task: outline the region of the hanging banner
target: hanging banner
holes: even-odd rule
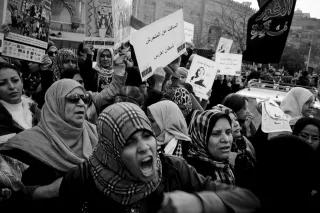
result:
[[[91,1],[85,1],[86,5],[86,22],[85,28],[86,34],[86,41],[94,43],[94,47],[99,48],[107,46],[119,46],[121,42],[125,42],[129,40],[131,31],[130,20],[132,13],[132,0],[93,0]]]
[[[218,44],[216,51],[216,53],[230,53],[231,48],[233,43],[233,41],[234,40],[228,39],[221,37]]]
[[[5,0],[3,4],[1,10],[5,16],[2,23],[10,26],[10,32],[4,39],[3,50],[2,54],[6,56],[40,63],[42,57],[45,53],[47,46],[51,13],[51,0],[24,0],[20,1],[10,0]]]
[[[153,73],[156,68],[166,66],[177,58],[181,55],[186,51],[185,39],[184,34],[184,28],[183,13],[182,9],[176,12],[154,22],[150,24],[131,34],[130,43],[133,45],[141,74],[142,80],[144,81],[150,77]]]
[[[241,74],[242,56],[241,54],[220,53],[217,53],[216,56],[217,70],[218,68],[217,74],[222,75],[240,76]]]
[[[187,76],[186,82],[191,84],[195,93],[197,97],[207,100],[209,99],[208,93],[211,89],[217,73],[217,67],[215,62],[213,61],[198,55],[195,55],[188,73],[188,78]]]
[[[189,23],[185,21],[184,24],[185,40],[186,42],[193,43],[194,33],[194,24]]]

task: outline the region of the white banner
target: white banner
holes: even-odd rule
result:
[[[216,53],[216,61],[218,69],[217,74],[223,75],[240,76],[241,74],[242,56],[241,54],[220,53]]]
[[[211,90],[217,71],[216,63],[213,61],[198,55],[195,55],[192,62],[188,75],[186,82],[191,84],[195,93],[197,97],[207,100],[209,98],[207,93]]]
[[[162,67],[166,66],[181,55],[186,51],[185,46],[184,28],[183,13],[182,8],[176,12],[154,22],[150,24],[131,34],[131,38],[130,41],[134,48],[140,71],[143,82],[144,81],[149,78],[157,67]]]
[[[194,33],[194,24],[189,23],[185,21],[184,24],[185,40],[187,42],[193,43]]]
[[[228,39],[221,37],[218,44],[216,51],[216,53],[230,53],[231,48],[233,43],[233,40]]]

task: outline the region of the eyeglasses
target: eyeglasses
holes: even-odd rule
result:
[[[79,102],[81,98],[81,100],[86,104],[89,104],[91,101],[91,96],[88,94],[81,95],[79,94],[73,94],[66,96],[66,100],[71,103],[74,103],[75,104]]]
[[[52,57],[52,56],[57,55],[57,51],[53,51],[55,52],[48,52],[48,55]]]

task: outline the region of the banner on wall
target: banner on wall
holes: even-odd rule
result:
[[[131,34],[131,38],[130,41],[134,48],[140,71],[142,80],[144,81],[150,77],[153,73],[156,68],[166,66],[177,58],[181,55],[186,51],[185,40],[184,28],[183,13],[182,9],[150,24]]]
[[[45,53],[49,36],[49,29],[51,13],[51,0],[24,0],[20,1],[10,0],[5,0],[0,6],[2,6],[1,10],[5,16],[2,20],[2,24],[7,24],[10,28],[10,32],[4,39],[2,55],[6,56],[40,63],[42,57]]]
[[[242,55],[240,54],[221,53],[218,53],[217,52],[215,60],[216,58],[217,67],[218,69],[217,74],[222,75],[240,76],[241,74],[242,59]]]
[[[209,99],[208,93],[211,89],[216,75],[217,73],[217,69],[216,62],[198,55],[195,55],[188,73],[188,78],[187,76],[186,82],[191,84],[195,93],[197,97],[207,100]]]
[[[86,1],[86,11],[85,20],[86,41],[93,42],[96,48],[100,48],[106,46],[119,46],[121,42],[125,42],[129,40],[131,31],[130,21],[132,13],[132,0],[93,0],[91,1]]]
[[[187,42],[193,43],[194,33],[194,24],[190,23],[185,21],[184,24],[185,40]]]
[[[233,40],[222,37],[221,37],[218,44],[216,51],[216,53],[229,53],[231,49],[233,42]]]

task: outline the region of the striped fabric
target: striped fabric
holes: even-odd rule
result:
[[[218,119],[222,116],[226,114],[219,110],[207,110],[202,112],[198,111],[195,111],[194,115],[191,121],[189,129],[189,134],[192,140],[190,149],[189,149],[187,154],[188,158],[192,158],[209,163],[213,166],[214,172],[215,170],[216,181],[228,184],[234,184],[234,176],[228,162],[218,162],[214,160],[211,155],[208,151],[208,142],[213,128]]]
[[[158,162],[157,166],[158,174],[152,181],[145,183],[138,180],[133,177],[126,168],[121,159],[121,153],[128,139],[136,132],[140,130],[147,130],[153,133],[150,122],[145,114],[137,105],[131,103],[123,102],[121,103],[113,104],[104,110],[99,117],[97,126],[99,138],[99,142],[94,152],[89,161],[91,167],[91,171],[97,188],[107,196],[119,203],[123,205],[130,205],[149,195],[157,188],[161,181],[162,174],[160,158],[158,157]]]

